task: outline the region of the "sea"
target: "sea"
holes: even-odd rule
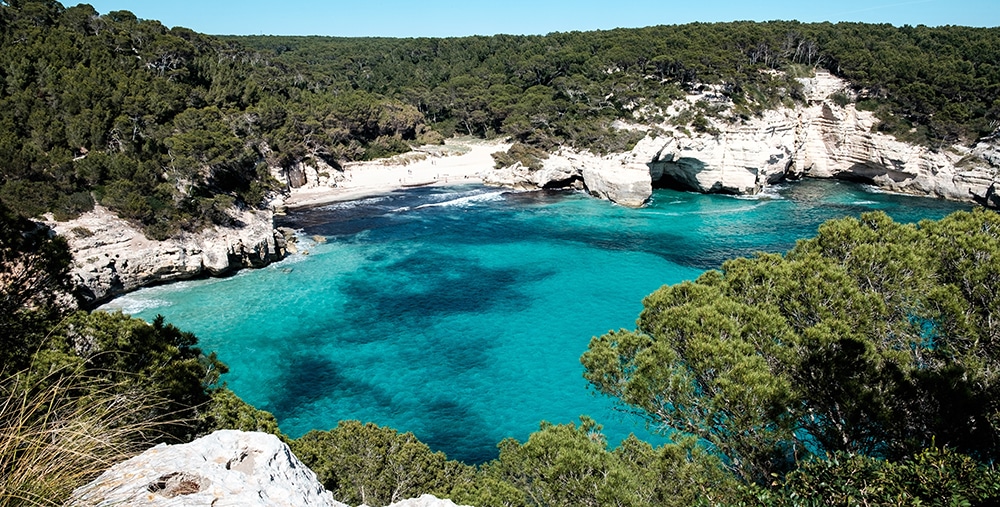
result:
[[[294,438],[312,430],[331,430],[339,421],[353,419],[411,432],[432,449],[473,465],[496,458],[498,442],[509,437],[523,442],[544,421],[556,424],[575,423],[584,414],[600,423],[611,447],[631,434],[655,444],[666,441],[669,428],[649,427],[642,416],[588,388],[579,359],[592,338],[620,328],[633,329],[645,296],[662,286],[692,279],[733,257],[789,250],[799,239],[811,237],[823,221],[881,210],[903,223],[938,218],[973,205],[878,192],[873,188],[846,182],[808,180],[775,187],[753,198],[656,190],[649,205],[633,210],[577,192],[517,192],[479,186],[424,187],[291,212],[277,224],[298,230],[297,254],[263,269],[241,271],[234,276],[181,282],[145,289],[112,300],[102,310],[119,310],[147,320],[163,314],[166,321],[197,335],[201,349],[217,352],[230,369],[222,380],[244,400],[275,415],[283,432]]]

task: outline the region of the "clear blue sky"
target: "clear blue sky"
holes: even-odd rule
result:
[[[159,20],[169,27],[182,26],[210,34],[241,34],[428,37],[507,34],[543,34],[556,31],[588,30],[718,21],[794,19],[805,22],[845,21],[938,26],[943,24],[1000,27],[1000,0],[626,0],[608,1],[586,0],[283,0],[93,0],[89,2],[102,14],[116,10],[129,10],[140,18]],[[71,6],[79,2],[63,0],[64,5]]]

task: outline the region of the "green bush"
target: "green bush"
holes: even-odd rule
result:
[[[522,143],[515,143],[505,152],[498,152],[491,154],[494,159],[496,168],[510,167],[519,163],[524,167],[534,170],[539,170],[542,168],[543,160],[548,158],[548,154],[544,151],[538,148]]]

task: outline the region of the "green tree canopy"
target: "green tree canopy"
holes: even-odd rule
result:
[[[587,379],[598,392],[613,396],[659,425],[698,437],[726,459],[727,466],[746,480],[765,482],[774,473],[785,473],[805,456],[839,452],[898,459],[932,445],[945,445],[989,462],[999,453],[998,332],[1000,249],[1000,216],[990,211],[958,212],[938,222],[923,222],[918,226],[897,224],[881,212],[825,223],[815,238],[801,241],[787,255],[760,254],[752,258],[731,260],[693,281],[663,288],[646,298],[636,331],[618,331],[593,339],[582,359]]]

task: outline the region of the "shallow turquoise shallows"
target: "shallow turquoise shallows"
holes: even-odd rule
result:
[[[644,296],[664,285],[692,279],[726,259],[758,251],[783,252],[828,219],[882,209],[901,222],[940,217],[968,205],[870,192],[847,183],[806,181],[753,200],[657,190],[649,207],[629,209],[574,193],[511,193],[480,187],[425,188],[297,212],[284,220],[304,232],[299,247],[309,251],[261,270],[244,271],[233,277],[180,283],[143,290],[107,304],[148,320],[161,313],[169,322],[198,334],[202,348],[216,351],[232,370],[223,380],[245,400],[276,415],[283,430],[294,438],[312,429],[332,429],[342,419],[359,419],[415,433],[420,440],[456,459],[476,464],[496,457],[496,444],[506,436],[523,440],[543,421],[570,423],[585,413],[602,423],[612,445],[634,432],[643,439],[657,440],[636,416],[617,410],[612,400],[590,393],[578,359],[592,337],[612,329],[633,328]]]

